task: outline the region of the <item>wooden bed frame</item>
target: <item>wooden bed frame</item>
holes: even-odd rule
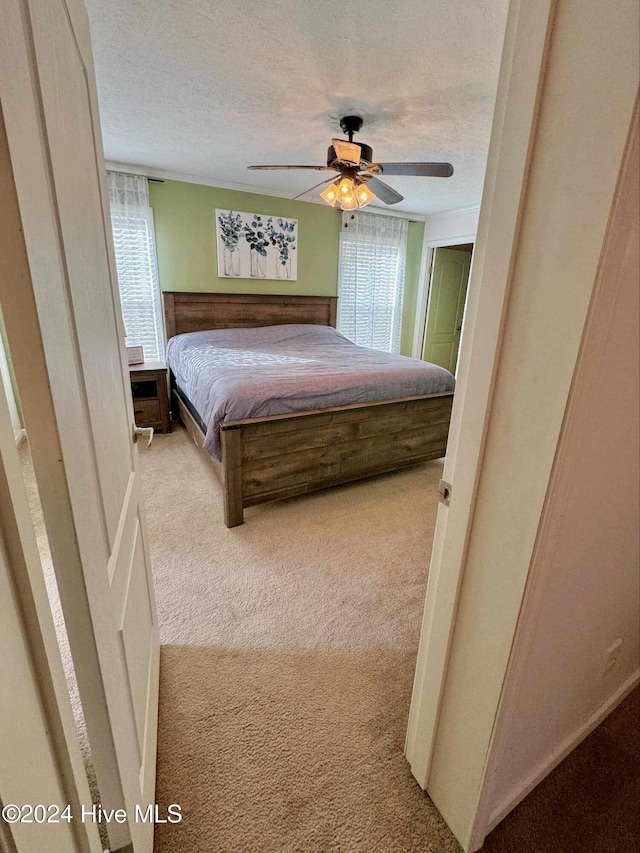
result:
[[[171,375],[173,414],[181,420],[222,481],[224,498],[224,515],[227,528],[244,522],[244,508],[264,502],[298,495],[439,458],[445,455],[453,396],[453,392],[417,396],[234,421],[221,423],[222,462],[203,450],[204,433],[176,390],[174,379]],[[248,295],[174,292],[163,294],[167,336],[208,329],[243,328],[290,323],[312,323],[332,326],[336,324],[336,297]]]

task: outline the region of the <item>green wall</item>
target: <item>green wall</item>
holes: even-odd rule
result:
[[[405,286],[403,298],[403,310],[401,340],[401,355],[411,356],[419,282],[423,240],[424,234],[424,222],[410,222],[408,227],[407,246],[407,252],[405,266]]]
[[[149,183],[150,201],[154,214],[160,285],[164,291],[201,291],[210,292],[317,295],[335,295],[337,290],[338,254],[341,217],[339,212],[327,206],[189,183],[167,180]],[[299,219],[298,254],[298,281],[286,283],[276,280],[231,279],[218,277],[215,232],[215,208],[254,212]],[[409,224],[402,333],[402,353],[410,355],[424,224]]]
[[[336,295],[340,215],[328,206],[175,181],[150,182],[150,201],[154,214],[160,283],[164,291],[198,291],[275,294]],[[299,219],[298,256],[298,281],[286,283],[276,280],[261,280],[219,278],[217,273],[215,208],[261,213]]]

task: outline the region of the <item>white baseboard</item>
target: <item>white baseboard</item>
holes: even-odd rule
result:
[[[486,830],[486,836],[567,756],[613,711],[640,681],[640,670],[636,670],[623,684],[620,688],[599,707],[594,714],[558,747],[550,753],[548,757],[535,768],[508,797],[491,812]]]

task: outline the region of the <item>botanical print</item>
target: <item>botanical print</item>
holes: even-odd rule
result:
[[[242,230],[242,220],[239,214],[235,216],[232,211],[216,211],[218,239],[218,258],[219,274],[228,277],[240,277],[240,262],[239,241]],[[223,271],[220,270],[220,244],[222,244],[222,262]]]
[[[267,231],[272,246],[277,249],[277,259],[276,268],[277,278],[292,279],[291,272],[292,253],[295,251],[297,220],[288,221],[280,218],[277,221],[280,230],[275,229],[270,218],[267,224]]]
[[[226,210],[216,210],[216,220],[218,271],[220,277],[297,280],[297,220],[291,220],[264,215]]]

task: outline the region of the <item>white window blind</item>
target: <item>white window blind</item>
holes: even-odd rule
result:
[[[353,214],[343,212],[340,252],[338,315],[338,330],[356,344],[395,353],[399,353],[401,330],[408,222],[403,218],[357,212]]]
[[[108,171],[108,185],[114,245],[120,294],[127,345],[143,345],[145,361],[162,360],[164,356],[164,341],[159,282],[158,278],[152,210],[149,204],[148,183],[146,176]]]

